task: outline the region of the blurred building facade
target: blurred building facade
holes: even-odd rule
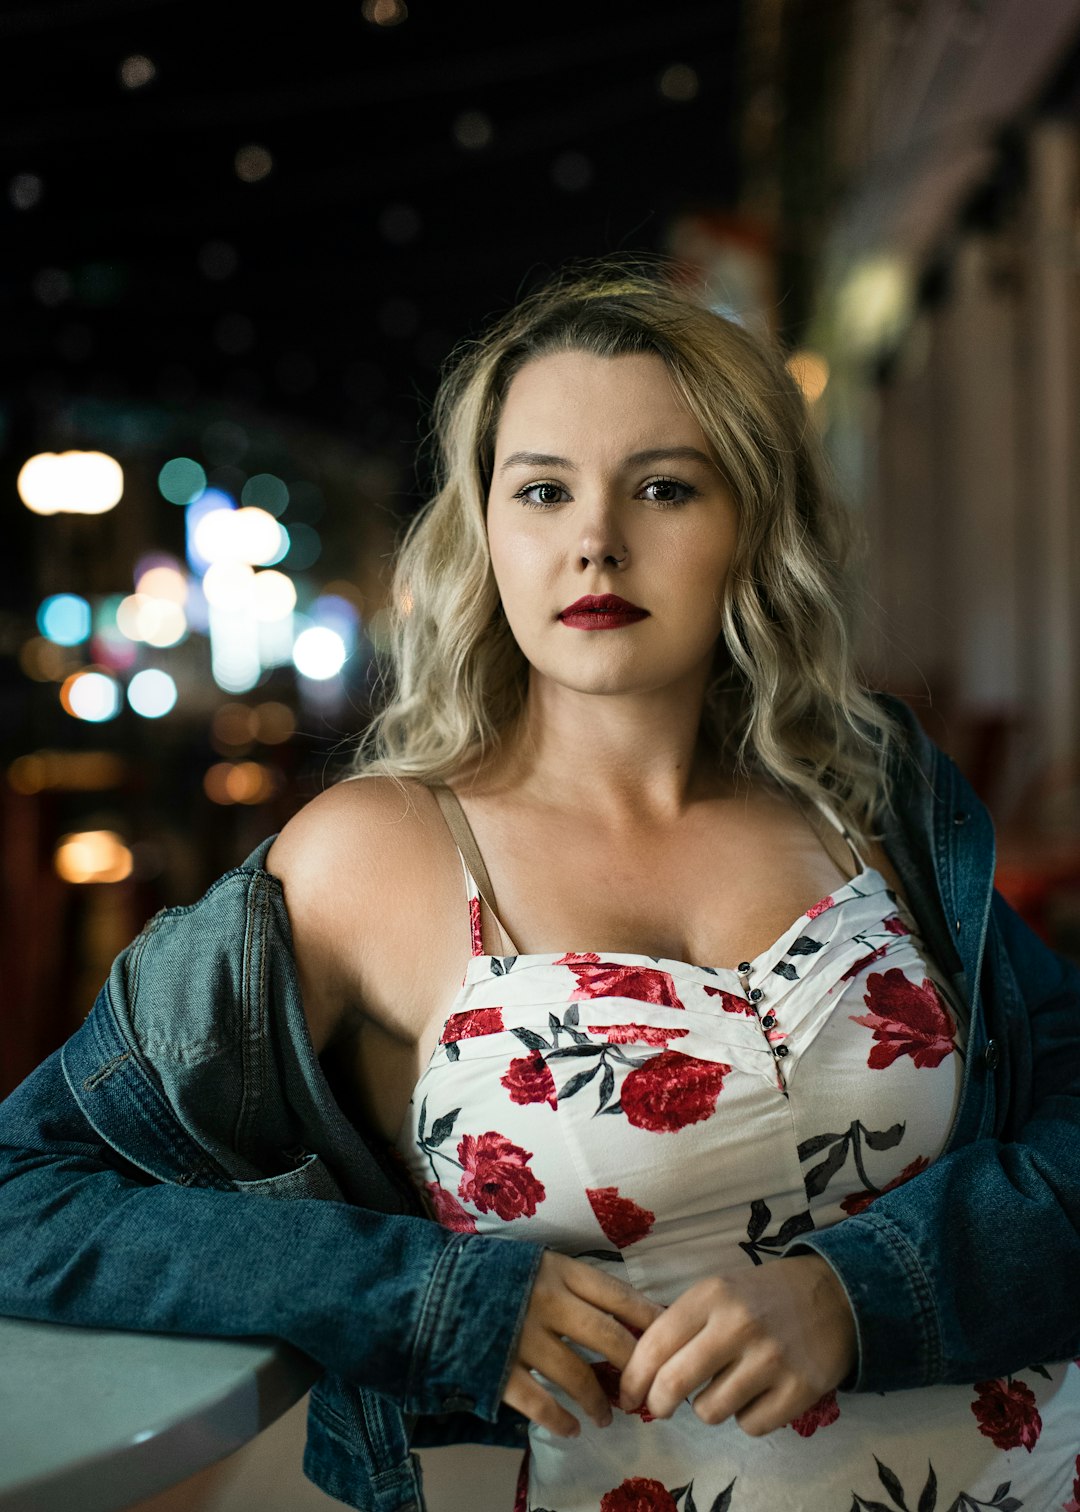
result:
[[[856,0],[842,7],[787,6],[780,78],[817,66],[822,84],[808,113],[792,116],[789,93],[762,176],[779,204],[788,271],[801,341],[825,357],[831,377],[817,409],[842,489],[865,526],[870,549],[861,656],[869,680],[909,699],[991,808],[999,833],[999,886],[1045,936],[1074,953],[1080,948],[1080,466],[1075,419],[1080,398],[1080,114],[1079,7],[1068,0],[879,4]]]

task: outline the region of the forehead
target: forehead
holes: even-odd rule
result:
[[[515,375],[506,394],[497,430],[496,449],[501,453],[527,441],[539,444],[549,432],[579,437],[583,441],[602,439],[595,428],[602,424],[604,437],[613,438],[613,432],[635,439],[690,440],[700,445],[704,438],[699,425],[686,406],[663,359],[657,354],[626,354],[608,358],[577,351],[550,354],[530,360]]]

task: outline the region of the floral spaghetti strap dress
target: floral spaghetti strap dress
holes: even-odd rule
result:
[[[454,1230],[533,1240],[607,1270],[666,1306],[700,1278],[769,1263],[797,1236],[861,1211],[884,1192],[915,1178],[944,1150],[957,1107],[965,1048],[948,985],[917,934],[916,923],[879,873],[857,856],[854,878],[796,919],[766,951],[732,969],[617,951],[490,955],[483,947],[478,884],[459,844],[471,923],[472,955],[438,1043],[414,1090],[396,1144],[433,1217]],[[756,1439],[731,1421],[707,1426],[685,1400],[668,1420],[618,1408],[618,1371],[599,1355],[576,1345],[612,1402],[613,1422],[601,1430],[558,1385],[535,1376],[581,1423],[581,1436],[569,1440],[531,1423],[514,1512],[1075,1512],[1080,1512],[1080,1369],[1075,1362],[1039,1362],[999,1379],[889,1393],[829,1393],[789,1425]],[[471,833],[465,848],[493,897]]]

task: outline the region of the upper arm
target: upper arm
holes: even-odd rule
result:
[[[371,777],[342,782],[320,794],[291,819],[272,844],[265,866],[283,885],[306,1019],[316,1055],[333,1039],[365,1016],[365,990],[401,897],[402,855],[416,850],[420,816],[408,787],[389,778]]]

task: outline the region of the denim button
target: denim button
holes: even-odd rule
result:
[[[959,826],[963,825],[968,822],[969,816],[968,812],[959,812],[954,815],[954,825]]]
[[[472,1397],[462,1394],[457,1395],[451,1395],[444,1399],[442,1406],[442,1410],[447,1412],[458,1411],[472,1412],[477,1404]]]
[[[961,918],[957,918],[955,922],[955,929],[957,933],[961,933],[962,923]]]
[[[759,1001],[763,995],[762,989],[754,988],[749,993],[749,997],[750,1001],[755,1002]]]
[[[983,1055],[984,1065],[991,1071],[996,1069],[1000,1061],[1000,1052],[997,1043],[994,1039],[990,1039],[987,1043]]]

